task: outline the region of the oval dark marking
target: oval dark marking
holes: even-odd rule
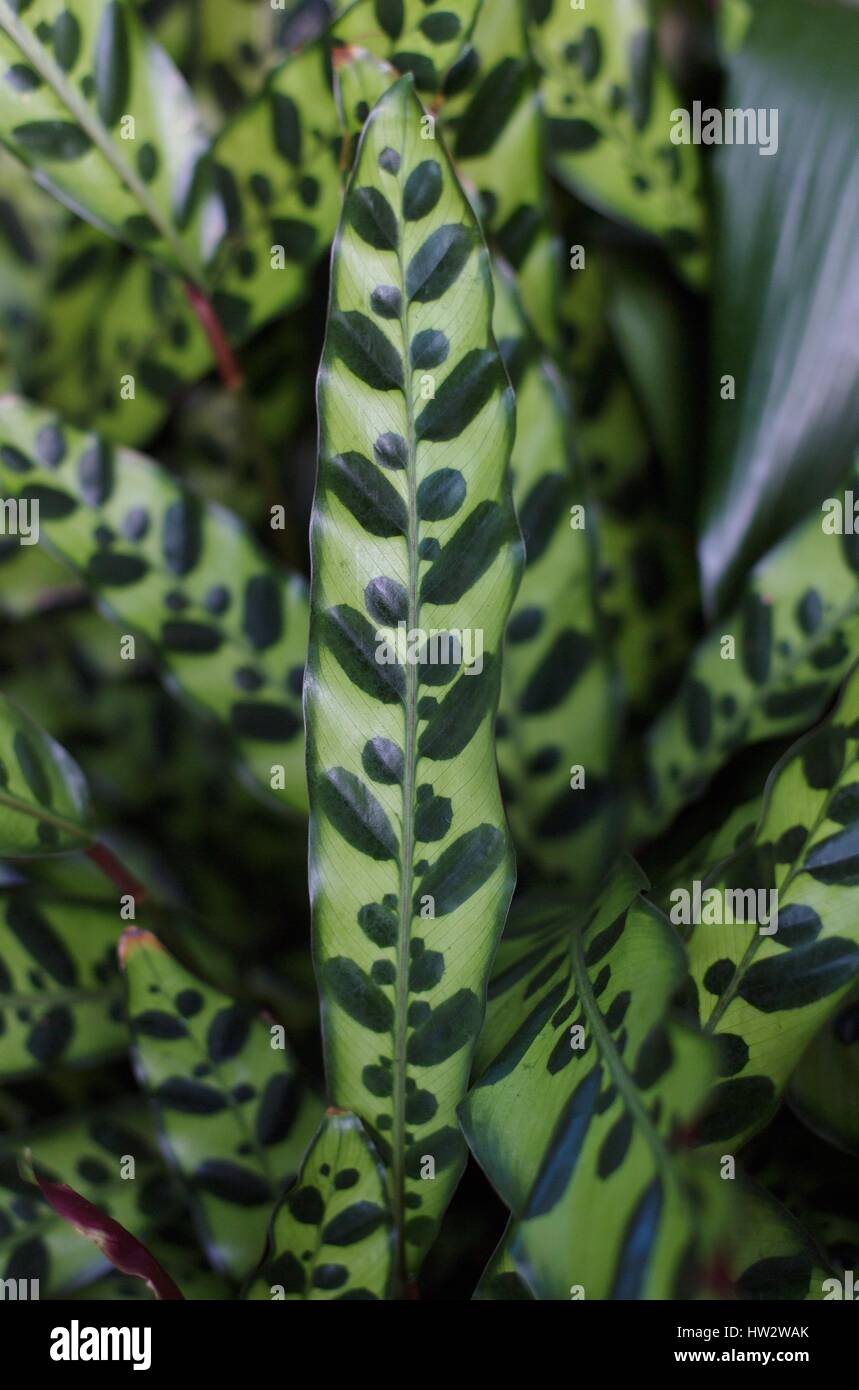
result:
[[[281,587],[273,576],[265,574],[251,577],[245,587],[243,601],[242,630],[255,650],[264,650],[274,645],[283,633],[283,608]]]
[[[362,781],[346,769],[336,767],[323,773],[319,780],[318,789],[320,804],[332,824],[349,844],[372,859],[379,861],[398,859],[398,843],[389,819],[381,804]]]
[[[388,1033],[393,1026],[394,1012],[392,1003],[379,987],[373,983],[354,961],[342,956],[329,959],[322,967],[322,976],[335,1001],[354,1020],[370,1031],[376,1033]]]
[[[96,41],[94,64],[94,72],[97,110],[101,119],[109,128],[115,125],[127,110],[131,76],[131,60],[125,10],[116,0],[109,0],[102,14]]]
[[[442,188],[442,174],[440,164],[435,159],[427,159],[418,164],[407,178],[403,193],[403,216],[408,221],[417,221],[428,215],[438,203]]]
[[[396,627],[399,622],[406,620],[408,612],[408,595],[404,586],[397,581],[386,577],[380,576],[370,581],[363,592],[368,611],[372,617],[384,627]]]
[[[362,751],[362,765],[365,772],[372,781],[387,785],[402,785],[404,761],[403,752],[395,742],[378,736],[366,742]]]
[[[445,224],[432,232],[411,259],[406,270],[406,292],[410,302],[425,303],[437,300],[449,290],[456,281],[464,268],[472,249],[473,239],[469,230],[463,224]]]
[[[386,251],[396,251],[398,244],[398,228],[396,214],[385,196],[380,190],[370,186],[353,189],[349,201],[350,219],[353,227],[363,241],[376,249]]]
[[[237,1164],[218,1159],[207,1159],[193,1172],[191,1180],[194,1188],[241,1207],[253,1207],[271,1204],[272,1194],[268,1184],[258,1174]]]

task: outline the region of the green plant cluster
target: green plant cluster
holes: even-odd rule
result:
[[[823,1299],[859,1256],[859,557],[854,508],[859,411],[852,317],[859,285],[855,9],[840,0],[283,0],[0,0],[0,1280],[38,1279],[42,1299]],[[676,116],[696,106],[778,114],[776,148],[675,142]]]

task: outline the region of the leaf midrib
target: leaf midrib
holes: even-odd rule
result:
[[[135,197],[172,251],[183,270],[195,284],[206,287],[201,267],[190,254],[169,222],[150,198],[142,182],[118,152],[109,134],[88,105],[76,92],[48,52],[9,9],[8,0],[0,0],[0,25],[53,90],[105,159],[115,174]]]
[[[594,993],[584,956],[582,931],[575,932],[571,955],[574,975],[578,982],[582,1006],[592,1030],[597,1048],[604,1058],[624,1104],[641,1130],[654,1158],[657,1167],[667,1181],[673,1180],[674,1174],[670,1156],[662,1139],[655,1128],[642,1102],[639,1090],[632,1081],[615,1044],[605,1024]],[[628,916],[623,929],[628,930]]]
[[[408,975],[415,834],[414,807],[417,729],[417,666],[407,662],[406,669],[404,766],[402,792],[402,826],[403,840],[400,870],[400,897],[396,967],[397,975],[396,989],[393,1094],[393,1210],[396,1241],[395,1276],[400,1296],[404,1293],[407,1275],[405,1259],[405,1182],[404,1159],[405,1140],[406,1024],[409,992]],[[406,472],[408,521],[407,560],[409,571],[407,631],[416,629],[418,613],[417,578],[417,534],[418,526],[416,488],[417,455],[403,250],[402,230],[397,239],[397,256],[401,298],[399,321],[403,349],[404,399],[406,408],[408,463]]]
[[[702,1031],[707,1034],[712,1033],[737,995],[737,991],[746,971],[753,962],[764,939],[760,934],[755,923],[756,928],[743,956],[736,966],[731,982],[718,1000],[716,1006],[702,1027]],[[843,785],[845,773],[843,769],[832,788],[828,791],[818,814],[810,825],[799,856],[790,869],[778,891],[779,907],[783,896],[802,872],[807,849],[811,847],[815,836],[822,825],[828,818],[828,811],[836,791]],[[761,827],[765,822],[769,807],[762,810]],[[854,756],[849,766],[854,767],[857,760]],[[748,852],[747,846],[740,853]]]
[[[0,807],[4,807],[18,814],[26,816],[43,823],[48,824],[79,839],[82,844],[93,843],[95,837],[89,832],[72,822],[45,809],[38,805],[31,805],[6,792],[0,791]]]

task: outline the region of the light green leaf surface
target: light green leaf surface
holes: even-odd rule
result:
[[[706,237],[698,147],[671,142],[672,113],[682,102],[659,56],[651,0],[604,0],[598,5],[572,9],[567,0],[538,0],[532,7],[531,39],[536,59],[543,71],[541,94],[547,116],[552,164],[557,177],[600,210],[630,222],[661,239],[687,279],[698,286],[707,276]]]
[[[559,247],[552,231],[548,184],[544,161],[545,132],[537,85],[537,75],[528,44],[523,0],[491,0],[480,7],[470,42],[446,79],[440,117],[443,132],[463,186],[472,195],[485,232],[516,273],[517,285],[525,311],[544,346],[556,348],[558,340]]]
[[[276,568],[233,515],[199,499],[144,457],[62,424],[50,413],[11,396],[0,399],[0,483],[9,495],[40,502],[40,538],[102,598],[124,637],[138,633],[152,641],[172,682],[198,706],[229,729],[256,784],[289,808],[301,810],[305,804],[301,707],[301,686],[307,631],[306,585],[302,578]]]
[[[308,1150],[296,1182],[276,1208],[272,1218],[265,1259],[246,1296],[256,1300],[290,1301],[303,1300],[369,1301],[389,1298],[393,1274],[394,1238],[384,1170],[356,1115],[330,1108]]]
[[[201,234],[193,199],[196,169],[207,147],[206,132],[187,86],[169,58],[146,33],[128,0],[76,0],[62,9],[52,0],[34,0],[26,5],[0,0],[0,61],[6,76],[0,87],[0,139],[33,169],[42,185],[99,228],[158,258],[195,281],[202,276]]]
[[[123,935],[121,957],[128,984],[128,1003],[136,1076],[156,1107],[164,1150],[191,1194],[198,1232],[215,1270],[238,1280],[248,1274],[262,1254],[266,1226],[273,1204],[296,1173],[304,1149],[319,1119],[319,1102],[306,1088],[287,1046],[249,1004],[239,1003],[200,982],[167,954],[153,935],[132,928]]]
[[[437,93],[445,74],[456,59],[468,38],[481,0],[444,0],[444,6],[430,13],[424,0],[348,0],[338,6],[338,14],[332,27],[333,41],[341,45],[358,45],[387,60],[402,74],[412,73],[417,91],[427,94]]]
[[[90,904],[54,898],[52,894],[13,888],[0,891],[0,1012],[5,1026],[0,1031],[0,1079],[6,1080],[56,1065],[90,1064],[124,1052],[127,1042],[121,982],[116,961],[116,947],[120,928],[118,900],[107,904]]]
[[[595,909],[582,921],[564,914],[535,924],[532,951],[494,977],[495,996],[515,990],[522,999],[516,1030],[478,1080],[462,1110],[463,1125],[474,1154],[517,1220],[510,1253],[526,1282],[540,1298],[569,1299],[571,1288],[582,1288],[587,1300],[685,1297],[715,1230],[713,1174],[701,1173],[682,1150],[711,1076],[711,1051],[701,1037],[672,1017],[672,1002],[687,973],[682,947],[662,915],[639,896],[647,881],[629,860],[612,876]]]
[[[859,677],[853,673],[836,710],[820,728],[802,738],[776,766],[767,786],[760,823],[753,839],[700,885],[701,907],[688,944],[691,975],[696,984],[701,1026],[718,1043],[721,1079],[700,1133],[702,1143],[738,1143],[760,1128],[772,1114],[793,1071],[819,1029],[859,977],[859,920],[856,909],[857,859],[856,846],[859,823]],[[678,895],[669,914],[676,921],[686,904]],[[726,897],[727,892],[755,897]]]
[[[328,333],[319,382],[320,472],[312,528],[313,572],[311,638],[305,701],[311,802],[311,883],[316,963],[323,999],[323,1024],[331,1099],[361,1116],[390,1173],[391,1201],[398,1240],[398,1285],[430,1244],[466,1157],[456,1118],[482,1016],[486,975],[512,890],[513,866],[492,757],[503,629],[519,576],[521,544],[512,506],[508,468],[514,405],[491,330],[492,293],[486,254],[476,223],[440,145],[421,139],[421,108],[404,78],[383,97],[366,125],[334,252]],[[411,642],[398,652],[398,623]],[[459,632],[459,645],[438,636]]]

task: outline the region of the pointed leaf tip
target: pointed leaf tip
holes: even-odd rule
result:
[[[134,1235],[71,1187],[44,1179],[35,1173],[35,1181],[40,1191],[52,1209],[82,1235],[94,1243],[112,1265],[123,1273],[143,1280],[159,1300],[168,1301],[183,1300],[184,1296],[167,1272]]]
[[[163,952],[164,948],[160,940],[150,931],[136,927],[126,927],[121,934],[118,946],[120,968],[125,969],[128,958],[134,951],[146,948]]]

